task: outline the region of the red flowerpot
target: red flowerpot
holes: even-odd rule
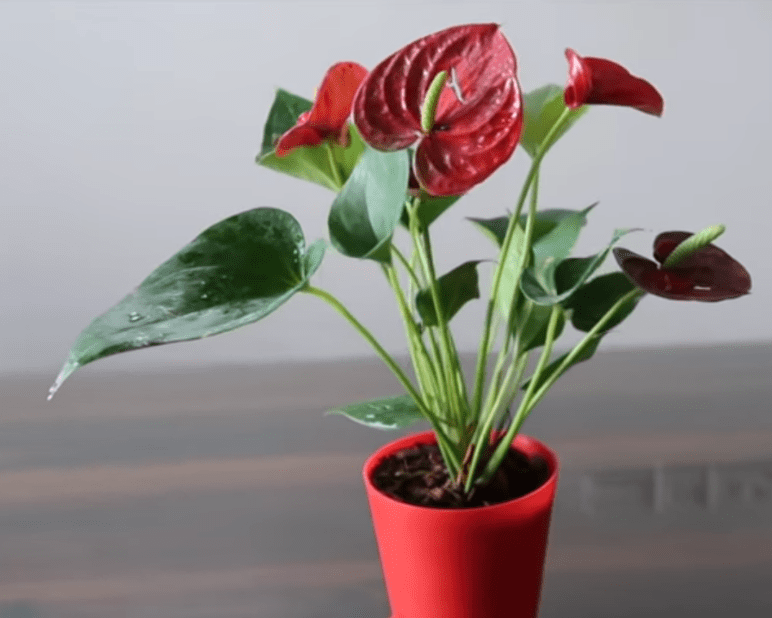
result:
[[[528,455],[538,454],[547,460],[551,474],[545,484],[521,498],[490,506],[462,509],[442,509],[411,505],[394,499],[379,491],[371,481],[372,474],[382,460],[400,450],[420,444],[434,444],[433,432],[425,432],[394,441],[381,448],[365,462],[363,473],[392,614],[392,618],[534,618],[537,614],[550,519],[558,477],[558,461],[554,452],[535,439],[520,435],[514,440],[514,446]]]

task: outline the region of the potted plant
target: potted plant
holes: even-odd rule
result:
[[[550,516],[557,481],[558,459],[546,445],[518,433],[522,424],[565,370],[593,355],[605,335],[628,316],[646,293],[677,300],[719,301],[746,295],[751,285],[747,270],[711,242],[725,230],[713,225],[696,234],[672,230],[655,237],[654,261],[614,246],[630,229],[614,231],[608,244],[592,256],[571,257],[571,251],[594,205],[578,210],[539,209],[540,165],[550,149],[593,104],[623,105],[659,117],[664,100],[652,85],[613,62],[566,51],[570,71],[565,88],[552,84],[523,95],[518,84],[516,56],[497,24],[467,24],[430,34],[398,50],[370,71],[354,62],[338,62],[324,76],[314,102],[278,89],[266,123],[258,164],[327,187],[335,192],[328,218],[330,244],[344,256],[376,262],[393,292],[404,325],[413,371],[408,374],[338,298],[311,283],[328,247],[323,239],[307,245],[300,225],[290,213],[269,206],[246,211],[214,224],[153,272],[131,293],[82,331],[49,395],[80,366],[111,354],[222,333],[262,319],[299,292],[313,295],[332,306],[364,337],[397,378],[404,390],[395,397],[344,406],[334,411],[373,428],[402,428],[417,420],[429,421],[432,431],[397,440],[373,454],[363,472],[394,618],[489,618],[536,615]],[[505,204],[513,210],[494,219],[471,219],[471,224],[492,238],[496,259],[468,261],[441,275],[435,268],[432,223],[509,159],[518,145],[532,160],[518,197]],[[478,270],[492,272],[474,374],[464,376],[450,323],[462,306],[479,297]],[[559,355],[553,350],[567,323],[584,334],[575,346]],[[612,250],[622,272],[595,274]]]

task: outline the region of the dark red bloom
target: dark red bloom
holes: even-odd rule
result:
[[[675,266],[667,269],[660,266],[679,244],[692,235],[688,232],[673,231],[663,233],[657,236],[654,242],[654,256],[659,264],[625,249],[619,248],[614,249],[615,258],[626,275],[639,287],[647,292],[666,298],[677,300],[719,301],[738,297],[748,293],[751,287],[751,277],[744,267],[721,249],[711,243],[683,259]]]
[[[621,65],[605,59],[579,56],[573,49],[566,49],[565,53],[569,64],[569,75],[564,94],[564,99],[566,106],[573,109],[586,104],[601,104],[627,106],[658,116],[662,115],[664,103],[661,95],[648,81],[632,75]]]
[[[456,195],[464,193],[485,179],[510,158],[520,137],[523,122],[522,97],[516,74],[516,60],[513,50],[496,24],[474,24],[454,27],[424,37],[410,44],[381,62],[365,79],[354,100],[354,121],[364,140],[375,149],[386,151],[400,150],[418,142],[414,160],[415,175],[430,195]],[[441,92],[432,129],[424,132],[421,127],[421,114],[429,86],[440,71],[447,71],[450,79]]]
[[[279,157],[286,156],[292,149],[302,146],[316,146],[329,137],[344,146],[348,141],[348,126],[347,121],[350,115],[354,95],[367,74],[367,70],[359,64],[352,62],[342,62],[334,65],[328,70],[320,86],[312,109],[300,115],[295,126],[283,134],[276,143],[275,154]]]

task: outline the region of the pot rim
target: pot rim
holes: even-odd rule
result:
[[[532,499],[544,493],[553,492],[558,479],[560,463],[556,453],[541,441],[525,434],[517,434],[511,443],[517,447],[519,443],[526,443],[534,446],[536,451],[546,459],[550,470],[549,476],[545,482],[536,489],[520,497],[500,503],[484,506],[456,508],[441,508],[412,504],[396,499],[377,488],[371,479],[373,472],[382,460],[400,449],[421,444],[436,444],[436,435],[430,430],[401,437],[382,446],[367,458],[363,466],[362,473],[364,482],[367,490],[401,508],[429,511],[439,517],[441,513],[449,516],[461,512],[465,513],[480,512],[486,510],[492,513],[497,510],[511,508],[514,504]]]

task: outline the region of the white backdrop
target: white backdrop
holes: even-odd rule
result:
[[[0,372],[57,371],[77,333],[205,227],[235,212],[266,204],[290,210],[301,222],[309,240],[325,236],[331,192],[254,165],[263,125],[277,85],[310,98],[326,68],[338,60],[356,60],[368,67],[419,36],[460,22],[500,22],[518,54],[523,90],[566,79],[565,47],[615,60],[656,84],[667,102],[662,120],[621,108],[594,108],[550,154],[542,175],[542,207],[579,208],[600,199],[577,249],[579,254],[595,252],[617,226],[647,228],[621,244],[646,255],[655,232],[673,229],[695,230],[722,221],[729,229],[719,243],[751,271],[755,291],[744,299],[712,305],[645,299],[635,314],[607,338],[607,347],[663,346],[772,340],[769,256],[771,217],[772,2],[422,2],[416,1],[284,2],[0,2]],[[100,361],[101,368],[121,369],[161,365],[182,367],[228,361],[255,362],[369,355],[370,350],[335,312],[316,298],[300,296],[265,320],[241,330],[202,341],[153,348]],[[465,221],[466,216],[497,216],[513,206],[528,157],[518,151],[511,162],[442,217],[433,229],[441,272],[467,259],[492,256],[490,243]],[[331,249],[314,283],[335,293],[396,353],[404,349],[392,297],[375,265],[344,259]],[[454,321],[457,340],[465,351],[476,348],[483,303],[465,308]]]

